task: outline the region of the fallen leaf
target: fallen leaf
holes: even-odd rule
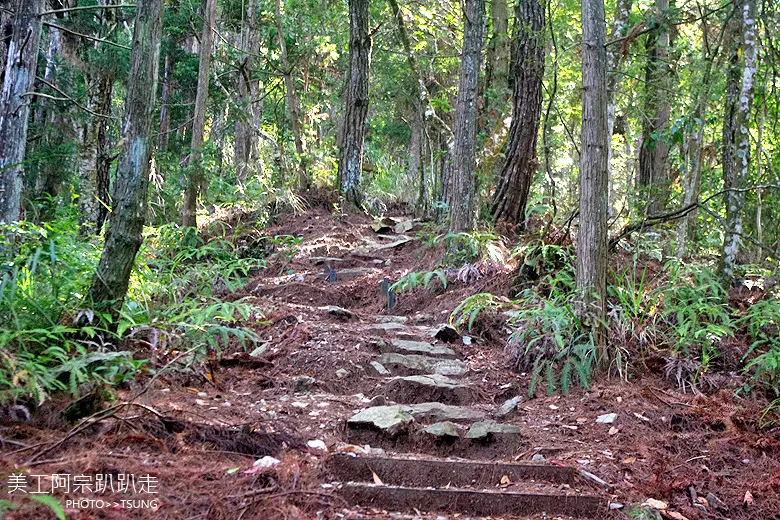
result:
[[[511,480],[510,479],[507,475],[503,475],[500,482],[501,485],[508,485],[512,484]]]
[[[625,464],[632,464],[636,462],[636,457],[630,457],[623,459],[622,463],[623,462]]]
[[[549,405],[549,407],[551,410],[557,410],[560,408],[556,405],[553,404]]]
[[[619,428],[615,427],[611,427],[608,433],[611,436],[616,434],[620,431]]]
[[[710,506],[709,505],[709,502],[703,497],[697,497],[697,503],[706,507]]]
[[[745,493],[743,501],[743,505],[747,507],[752,506],[754,503],[754,498],[751,492],[749,490]]]
[[[634,412],[633,415],[639,419],[648,422],[650,422],[650,419],[647,417],[639,413]]]
[[[232,474],[237,472],[240,468],[241,467],[233,467],[235,468],[231,468],[227,470],[226,469],[226,474]]]
[[[380,478],[376,473],[372,471],[372,475],[374,483],[377,485],[384,485],[383,481]]]
[[[680,513],[672,511],[661,511],[661,515],[666,518],[670,520],[689,520],[689,519]]]

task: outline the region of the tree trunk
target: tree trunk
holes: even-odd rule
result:
[[[517,5],[516,12],[517,25],[515,62],[513,66],[514,82],[514,105],[506,161],[500,176],[495,194],[492,213],[495,220],[515,225],[524,223],[526,206],[530,187],[538,167],[537,147],[542,101],[542,84],[544,73],[545,44],[544,31],[544,7],[540,0],[520,0]]]
[[[0,94],[0,224],[18,221],[21,215],[22,182],[30,108],[30,98],[24,95],[31,91],[35,80],[41,29],[41,19],[39,15],[44,9],[45,4],[44,0],[17,0],[14,4],[15,15],[12,36],[8,47],[4,80]]]
[[[345,94],[345,109],[340,131],[339,146],[340,153],[338,171],[338,180],[342,193],[348,202],[359,207],[361,203],[360,182],[363,159],[363,151],[369,100],[368,95],[371,50],[372,44],[369,28],[369,0],[349,0],[350,28],[350,41],[349,48],[350,64],[348,81]]]
[[[174,70],[174,64],[171,54],[173,50],[173,42],[170,35],[167,40],[168,43],[167,48],[168,51],[165,57],[163,77],[161,89],[160,116],[160,120],[157,147],[158,151],[162,152],[166,151],[169,142],[170,126],[170,116],[169,101],[172,85]]]
[[[723,277],[729,281],[733,280],[743,229],[743,216],[745,200],[745,184],[750,166],[750,122],[754,88],[753,79],[756,72],[756,37],[755,0],[743,0],[736,5],[741,13],[741,35],[743,39],[742,52],[743,57],[742,82],[738,100],[733,99],[732,74],[730,70],[727,94],[727,104],[735,104],[734,127],[731,131],[731,136],[727,144],[724,121],[724,150],[727,145],[734,149],[730,157],[731,164],[726,168],[724,151],[724,187],[729,190],[726,194],[726,224],[721,263]],[[739,45],[734,41],[732,48]],[[735,41],[739,36],[738,31],[735,36]],[[737,32],[740,26],[736,24]]]
[[[205,0],[204,13],[204,21],[200,45],[200,57],[197,88],[191,139],[190,152],[187,162],[188,178],[185,191],[181,217],[182,225],[186,227],[197,227],[197,205],[199,196],[205,187],[205,177],[202,165],[202,149],[204,141],[204,132],[210,73],[210,68],[217,0]]]
[[[702,164],[702,147],[712,80],[712,70],[716,56],[711,56],[709,52],[709,25],[706,17],[702,17],[702,35],[703,39],[702,52],[702,59],[705,65],[701,84],[693,89],[698,95],[692,119],[695,127],[685,138],[683,183],[683,208],[698,200],[700,192]],[[694,237],[698,212],[694,209],[681,220],[678,227],[677,259],[685,256],[688,248],[688,244]]]
[[[491,16],[491,32],[486,54],[485,79],[482,106],[485,117],[481,128],[493,128],[502,115],[510,94],[509,88],[510,62],[509,13],[507,0],[491,0],[490,12]],[[516,22],[517,31],[521,33],[524,29],[521,23]],[[519,2],[515,11],[520,9]]]
[[[152,148],[151,130],[157,84],[162,30],[163,0],[136,0],[136,15],[133,36],[131,59],[119,158],[113,195],[112,208],[104,246],[96,273],[90,288],[89,297],[96,308],[110,312],[115,317],[120,310],[128,289],[129,280],[137,252],[140,247],[147,208],[147,196]]]
[[[650,115],[643,121],[642,143],[640,153],[638,184],[648,192],[647,214],[656,214],[665,209],[669,190],[669,167],[668,163],[669,147],[664,136],[670,115],[671,69],[669,65],[669,51],[670,39],[667,19],[669,7],[669,0],[655,0],[655,22],[648,36],[646,45],[647,57],[645,80],[645,113]]]
[[[608,135],[607,142],[608,157],[607,161],[609,185],[609,200],[608,211],[611,216],[614,202],[613,189],[613,176],[611,175],[612,139],[616,114],[615,104],[618,84],[621,77],[620,69],[622,64],[624,53],[624,46],[616,43],[607,47],[607,87],[608,91],[607,112]],[[616,11],[611,30],[610,40],[623,37],[628,29],[633,0],[617,0]]]
[[[454,143],[448,175],[448,184],[445,201],[450,209],[450,230],[456,232],[473,230],[475,218],[475,197],[476,137],[477,99],[485,9],[485,0],[463,0],[464,35],[459,74],[459,87],[455,110],[455,121],[453,125]]]
[[[283,22],[281,6],[281,0],[276,0],[276,24],[280,49],[280,54],[286,93],[286,101],[290,114],[291,128],[293,135],[297,157],[297,187],[301,190],[308,190],[308,178],[306,170],[305,145],[301,125],[301,116],[300,99],[296,87],[291,65],[288,59],[287,48],[283,28]],[[368,23],[368,14],[366,20],[366,28]]]
[[[424,120],[422,114],[422,108],[419,98],[414,98],[411,113],[410,136],[408,170],[408,175],[413,181],[417,180],[419,182],[418,189],[417,206],[422,215],[427,214],[427,204],[428,198],[423,161],[423,156]]]
[[[600,320],[604,317],[605,307],[607,264],[607,191],[608,187],[607,170],[607,62],[605,42],[604,0],[582,0],[583,41],[582,46],[582,140],[580,168],[580,203],[579,228],[577,236],[577,254],[576,285],[578,293],[578,311],[594,329],[601,330]]]
[[[237,103],[241,112],[236,116],[235,131],[234,162],[237,178],[242,183],[246,182],[249,174],[249,163],[254,157],[257,139],[256,130],[256,109],[253,102],[255,97],[256,89],[253,77],[255,65],[255,57],[259,49],[259,43],[255,20],[256,16],[256,5],[255,0],[250,0],[247,5],[247,13],[245,25],[242,29],[242,39],[241,46],[246,55],[240,65],[237,74]]]
[[[5,11],[0,11],[0,88],[3,85],[5,76],[5,69],[7,58],[7,53],[13,33],[13,18],[11,14]]]
[[[110,120],[100,117],[92,117],[90,122],[85,125],[79,161],[79,233],[82,237],[99,233],[103,226],[108,212],[107,207],[109,203],[109,176],[111,160],[111,153],[107,135],[109,130]],[[90,100],[90,107],[98,114],[111,115],[111,101],[113,90],[113,73],[105,70],[100,79],[96,101]]]

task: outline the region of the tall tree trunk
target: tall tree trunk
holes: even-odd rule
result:
[[[291,65],[288,58],[286,42],[284,36],[281,0],[276,0],[276,24],[280,49],[280,54],[286,93],[287,106],[290,113],[291,128],[293,135],[297,157],[297,185],[299,189],[304,190],[308,189],[308,178],[306,170],[305,145],[301,124],[301,117],[300,98],[297,91]],[[365,21],[368,28],[368,14]]]
[[[255,20],[256,20],[256,0],[249,0],[247,7],[247,13],[242,31],[241,49],[246,54],[237,71],[237,104],[242,112],[236,116],[235,131],[234,162],[237,178],[242,183],[246,182],[249,172],[249,163],[253,159],[256,148],[257,136],[256,132],[257,124],[257,111],[253,103],[256,91],[256,82],[252,79],[255,72],[255,57],[259,49],[259,43]]]
[[[151,156],[153,147],[151,133],[157,83],[162,32],[163,0],[136,0],[136,15],[133,37],[129,78],[122,131],[120,154],[113,193],[112,210],[100,261],[89,291],[89,297],[93,305],[116,316],[120,310],[128,289],[129,280],[137,252],[143,240],[142,234],[147,208],[147,196]]]
[[[743,64],[742,71],[742,81],[738,99],[732,101],[733,89],[727,89],[727,103],[735,103],[734,129],[731,129],[732,136],[726,144],[724,124],[724,149],[728,145],[734,149],[729,158],[731,164],[726,168],[724,151],[724,187],[729,190],[726,194],[726,224],[721,263],[722,273],[725,279],[730,281],[733,279],[743,230],[743,218],[745,199],[745,184],[750,166],[750,122],[754,88],[753,79],[756,72],[756,35],[755,0],[743,0],[736,5],[741,11],[741,27]],[[731,87],[732,72],[729,73],[729,87]],[[739,38],[739,32],[736,32],[735,39]]]
[[[684,153],[683,194],[683,207],[688,206],[698,200],[700,192],[702,164],[702,147],[712,80],[712,70],[716,57],[714,53],[710,55],[709,48],[709,32],[710,28],[706,17],[702,17],[702,59],[705,65],[701,83],[693,88],[697,96],[695,109],[692,118],[695,128],[685,136]],[[677,258],[685,257],[688,247],[688,243],[694,238],[695,228],[698,213],[695,209],[682,218],[678,226]]]
[[[11,14],[5,11],[0,11],[0,88],[3,85],[5,76],[5,70],[7,59],[7,54],[13,32],[13,18]]]
[[[188,176],[181,216],[182,225],[186,227],[197,227],[197,205],[199,196],[205,187],[205,176],[202,165],[202,149],[204,141],[205,120],[210,74],[211,56],[213,45],[216,8],[217,0],[205,0],[204,13],[204,22],[200,44],[200,55],[198,79],[190,148],[191,148],[187,163]]]
[[[607,112],[608,135],[607,142],[608,157],[607,161],[609,185],[609,202],[608,209],[611,216],[614,202],[613,189],[613,178],[611,174],[612,142],[616,113],[616,97],[619,81],[621,77],[620,69],[622,64],[624,53],[624,46],[616,43],[607,47],[607,87],[608,91]],[[610,40],[623,37],[628,29],[633,0],[618,0],[611,30]]]
[[[79,235],[88,236],[100,232],[107,215],[107,206],[109,202],[109,175],[111,156],[107,135],[110,122],[107,118],[93,116],[90,122],[84,125],[83,136],[79,162]],[[99,80],[98,92],[95,100],[91,99],[89,105],[97,114],[110,115],[111,111],[111,101],[113,90],[113,71],[104,71]]]
[[[544,73],[545,43],[544,32],[544,7],[540,0],[519,0],[516,9],[516,18],[517,22],[515,62],[512,69],[514,76],[514,104],[512,120],[509,132],[509,142],[506,161],[500,176],[494,198],[492,214],[496,221],[503,221],[513,225],[524,223],[526,206],[530,187],[538,167],[537,147],[542,101],[542,84]]]
[[[169,142],[170,128],[170,114],[169,101],[172,85],[174,70],[174,65],[172,57],[173,45],[172,38],[169,36],[167,40],[167,52],[164,62],[164,69],[161,89],[160,116],[160,120],[157,147],[158,151],[162,152],[166,151]]]
[[[369,28],[369,0],[349,0],[350,28],[350,38],[349,51],[350,59],[349,76],[345,94],[345,107],[339,139],[340,153],[338,171],[338,181],[343,195],[349,203],[360,206],[362,199],[360,192],[360,182],[363,159],[363,151],[369,100],[368,95],[371,50],[372,44]]]
[[[583,41],[582,46],[582,139],[580,169],[580,203],[579,228],[577,236],[577,254],[576,285],[579,299],[578,310],[596,330],[602,329],[599,324],[605,313],[607,262],[607,191],[608,187],[607,170],[607,61],[605,45],[604,0],[582,0]]]
[[[44,9],[45,4],[44,0],[17,0],[14,3],[15,13],[12,36],[8,47],[4,80],[0,94],[0,224],[18,221],[21,215],[22,182],[30,108],[29,99],[25,94],[31,91],[35,80],[41,29],[41,19],[39,15]]]
[[[423,216],[427,213],[428,194],[423,159],[424,137],[425,132],[421,104],[419,98],[414,98],[411,113],[409,154],[408,169],[408,174],[411,179],[418,182],[417,208]]]
[[[491,0],[490,8],[491,22],[491,32],[486,53],[485,79],[483,89],[482,109],[485,117],[481,128],[493,128],[502,115],[504,107],[509,99],[510,93],[509,87],[510,61],[509,12],[507,0]],[[525,30],[520,23],[516,22],[517,31]],[[518,3],[516,10],[521,9]]]
[[[643,123],[642,145],[640,151],[640,158],[638,182],[640,187],[646,189],[648,193],[647,213],[654,214],[661,212],[666,206],[669,188],[669,167],[668,162],[669,148],[664,135],[669,122],[671,105],[669,99],[671,88],[671,67],[669,67],[669,53],[670,39],[668,23],[669,0],[655,0],[655,22],[647,38],[646,50],[647,58],[645,81],[645,109],[647,116]]]
[[[448,176],[449,185],[444,199],[450,210],[450,230],[457,232],[473,230],[475,215],[475,197],[476,137],[477,99],[485,10],[485,0],[464,0],[463,5],[464,34],[459,75],[459,87],[455,110],[455,121],[453,126],[454,142]]]

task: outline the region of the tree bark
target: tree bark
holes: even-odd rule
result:
[[[114,317],[118,314],[127,292],[130,276],[137,252],[140,247],[147,208],[147,196],[152,146],[151,132],[157,84],[162,30],[163,0],[136,0],[136,12],[129,77],[122,130],[120,153],[113,193],[112,210],[100,261],[89,291],[89,298],[96,309],[109,312]]]
[[[170,128],[170,118],[169,99],[172,88],[172,84],[174,71],[174,64],[171,54],[173,50],[173,42],[170,35],[167,40],[167,53],[164,60],[164,69],[161,89],[160,112],[160,120],[157,147],[158,151],[162,152],[166,151],[169,142]]]
[[[595,330],[600,330],[605,311],[608,239],[607,234],[607,191],[608,187],[607,170],[607,62],[605,42],[604,0],[582,0],[583,41],[582,46],[582,111],[582,141],[580,169],[580,209],[577,248],[576,286],[578,293],[577,310]]]
[[[276,24],[280,49],[280,55],[285,86],[287,106],[290,114],[291,130],[292,130],[297,157],[297,187],[301,190],[308,190],[308,180],[305,155],[306,149],[301,126],[301,116],[300,99],[292,72],[292,67],[289,61],[283,27],[281,0],[276,0]],[[366,28],[368,21],[368,17],[366,17]]]
[[[41,19],[39,15],[45,7],[44,0],[18,0],[14,3],[15,13],[12,36],[8,46],[4,80],[0,94],[0,224],[18,221],[21,215],[22,182],[30,108],[30,98],[24,95],[31,91],[35,79],[41,30]]]
[[[188,178],[185,191],[181,217],[182,225],[186,227],[197,227],[197,205],[199,196],[205,187],[205,176],[202,165],[202,149],[204,141],[205,120],[210,74],[211,56],[213,45],[216,8],[216,0],[205,0],[204,13],[204,22],[200,44],[200,57],[197,88],[191,139],[190,152],[187,162]]]
[[[369,31],[369,0],[349,0],[350,28],[350,39],[349,50],[350,62],[349,75],[345,95],[345,111],[341,126],[339,142],[340,155],[338,170],[338,182],[346,201],[359,207],[362,201],[360,190],[360,183],[363,160],[363,151],[369,100],[368,95],[371,49],[372,43]]]
[[[514,103],[512,120],[510,128],[506,162],[501,172],[494,198],[492,214],[495,220],[515,225],[524,223],[528,196],[531,184],[538,168],[537,143],[542,103],[542,84],[544,73],[545,45],[544,30],[544,7],[540,0],[519,0],[516,9],[517,24],[515,61],[512,68],[514,76]]]
[[[0,11],[0,88],[3,85],[5,76],[5,69],[7,58],[7,53],[13,32],[13,18],[11,14],[5,11]]]
[[[453,126],[454,142],[448,175],[448,184],[444,199],[450,211],[450,230],[456,232],[469,231],[473,229],[475,220],[475,177],[476,159],[477,99],[485,9],[485,0],[463,0],[464,35],[459,74],[459,87],[455,110],[455,121]]]
[[[655,0],[655,22],[647,38],[646,50],[647,58],[645,81],[645,112],[650,115],[643,122],[642,143],[640,153],[638,187],[643,188],[647,191],[648,201],[646,212],[651,215],[662,212],[666,206],[669,188],[669,167],[668,162],[669,148],[664,135],[669,122],[671,106],[669,101],[671,70],[669,64],[669,54],[670,38],[667,18],[669,7],[669,0]]]
[[[730,71],[727,92],[727,103],[736,105],[734,109],[733,126],[730,130],[730,136],[727,144],[724,121],[724,181],[725,188],[731,190],[726,193],[726,225],[721,262],[722,275],[728,282],[733,280],[743,229],[743,218],[745,199],[745,184],[750,167],[750,120],[754,89],[753,80],[756,70],[756,35],[755,0],[741,0],[736,7],[741,11],[740,24],[734,26],[738,32],[741,28],[743,62],[741,87],[737,101],[733,99],[734,89],[732,85],[733,75]],[[727,145],[733,149],[728,158],[725,150]],[[726,169],[726,158],[731,162]],[[736,32],[735,39],[739,38],[740,34]]]
[[[484,88],[482,107],[485,114],[483,128],[492,128],[501,117],[503,110],[510,96],[509,84],[510,66],[509,10],[506,0],[491,0],[490,12],[491,18],[491,32],[489,42],[487,46]],[[517,31],[521,33],[524,29],[521,23],[516,22]],[[516,7],[516,12],[520,7],[520,1]]]
[[[250,169],[249,164],[255,156],[257,137],[255,129],[258,125],[256,110],[253,102],[256,92],[256,83],[253,79],[255,64],[255,57],[259,50],[259,43],[256,25],[256,0],[248,0],[246,20],[242,32],[241,48],[246,54],[237,71],[237,87],[238,96],[237,103],[241,111],[236,117],[235,130],[234,162],[237,178],[241,183],[246,182]]]

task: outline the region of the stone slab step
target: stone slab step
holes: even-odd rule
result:
[[[414,354],[385,353],[378,357],[377,361],[394,373],[398,375],[420,375],[435,374],[447,376],[462,376],[468,373],[468,366],[462,361],[455,359],[444,359]]]
[[[576,485],[582,483],[575,468],[541,464],[506,463],[463,460],[425,459],[367,456],[353,457],[347,454],[334,454],[325,461],[325,470],[335,481],[372,482],[374,473],[387,485],[419,487],[455,487],[492,488],[500,484],[503,477],[507,477],[513,482],[533,480],[562,484]]]
[[[450,348],[421,341],[415,341],[395,338],[388,341],[383,341],[379,343],[379,350],[383,353],[393,353],[407,355],[421,355],[439,358],[457,358],[458,356],[456,352]]]
[[[390,405],[370,407],[361,410],[347,420],[347,426],[354,428],[370,428],[384,431],[392,436],[404,431],[408,425],[414,421],[429,423],[441,421],[464,422],[480,421],[485,418],[485,414],[479,410],[467,407],[447,405],[436,402],[428,402],[409,405]]]
[[[466,384],[448,377],[436,374],[429,374],[425,375],[417,375],[393,378],[386,384],[382,393],[396,403],[409,404],[429,402],[439,402],[452,405],[465,405],[472,404],[475,400],[475,393],[473,388]]]
[[[572,494],[518,492],[482,491],[458,489],[435,489],[348,482],[340,486],[336,492],[352,505],[395,511],[429,511],[484,516],[544,514],[586,516],[595,514],[601,510],[606,511],[606,503],[597,496]]]

